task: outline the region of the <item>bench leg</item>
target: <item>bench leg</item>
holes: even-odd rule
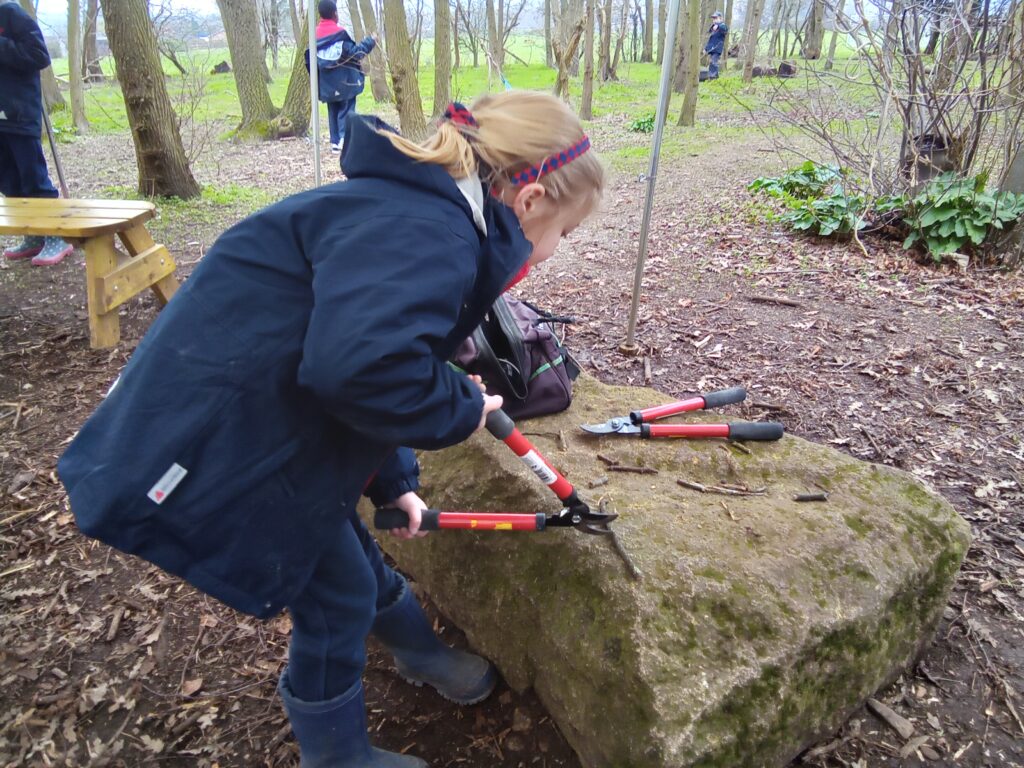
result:
[[[157,245],[144,225],[138,225],[132,228],[119,233],[119,237],[128,253],[133,257],[143,253]],[[177,279],[172,273],[154,283],[150,286],[157,298],[159,304],[164,307],[177,290],[179,286]],[[167,258],[171,258],[168,253]]]
[[[101,294],[99,280],[116,268],[118,260],[112,234],[86,239],[84,244],[86,267],[88,307],[90,334],[90,345],[93,349],[115,346],[119,339],[119,318],[117,309],[101,313],[100,310],[104,305]]]

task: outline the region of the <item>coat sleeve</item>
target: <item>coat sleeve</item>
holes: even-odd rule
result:
[[[398,448],[381,467],[365,491],[365,495],[369,497],[376,507],[384,506],[392,502],[405,493],[414,492],[419,489],[419,466],[414,452],[407,448]]]
[[[367,55],[372,52],[376,45],[376,41],[371,36],[367,36],[359,43],[354,42],[351,38],[347,39],[343,42],[343,48],[342,59],[347,61],[349,60],[360,61]]]
[[[309,255],[313,266],[313,307],[304,342],[298,383],[310,390],[337,420],[379,442],[421,449],[438,449],[464,441],[478,426],[483,406],[482,393],[467,377],[454,371],[434,351],[455,326],[475,277],[476,246],[454,234],[443,221],[385,216],[368,219],[351,228],[322,235],[320,252]]]
[[[42,34],[38,26],[26,13],[16,6],[14,14],[11,18],[12,23],[7,35],[0,35],[0,65],[26,72],[38,72],[50,65],[50,57]]]

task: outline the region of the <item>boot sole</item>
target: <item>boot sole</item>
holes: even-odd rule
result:
[[[432,684],[416,680],[412,678],[401,675],[402,679],[416,687],[421,687],[428,686],[432,688],[445,699],[462,706],[469,706],[480,702],[488,698],[497,686],[497,675],[489,687],[482,695],[469,699],[464,699],[456,698],[447,694],[443,691]]]

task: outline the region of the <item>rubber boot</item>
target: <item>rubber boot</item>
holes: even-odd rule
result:
[[[42,251],[45,243],[45,238],[42,236],[25,236],[21,243],[5,250],[3,253],[4,258],[11,261],[32,258]]]
[[[435,634],[432,626],[408,584],[403,578],[400,592],[395,601],[377,613],[372,632],[394,656],[399,674],[408,681],[418,686],[425,684],[432,686],[445,698],[462,705],[474,704],[486,698],[497,684],[497,672],[490,662],[479,656],[448,647]]]
[[[428,768],[428,764],[416,757],[389,752],[375,748],[369,744],[363,690],[361,680],[340,695],[327,701],[307,702],[296,698],[290,689],[287,668],[280,677],[278,689],[300,748],[300,768]]]

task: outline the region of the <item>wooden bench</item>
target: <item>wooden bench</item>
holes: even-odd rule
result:
[[[59,236],[85,250],[90,344],[94,348],[115,346],[120,334],[117,306],[150,287],[162,306],[172,297],[179,285],[174,275],[175,263],[165,247],[155,243],[144,224],[157,214],[151,202],[89,199],[0,198],[0,234]],[[115,248],[115,237],[119,239],[126,253]]]

